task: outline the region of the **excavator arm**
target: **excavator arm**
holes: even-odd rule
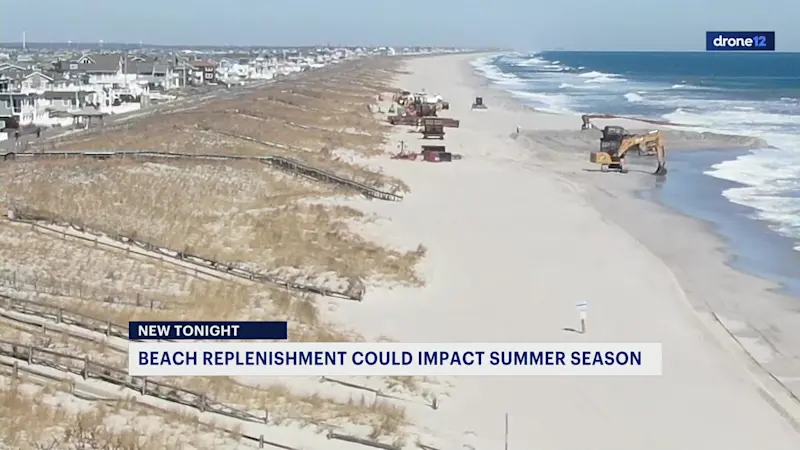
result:
[[[628,151],[633,148],[638,146],[639,148],[646,147],[654,148],[657,159],[657,168],[654,175],[664,175],[667,173],[666,162],[666,155],[663,135],[662,132],[657,130],[643,135],[638,135],[627,137],[623,139],[617,152],[618,158],[623,158]]]
[[[594,119],[623,119],[638,120],[648,122],[642,119],[632,118],[610,114],[585,114],[581,116],[582,122],[581,130],[596,129],[600,129],[598,126],[591,122]]]
[[[592,119],[603,118],[611,118],[606,114],[585,115],[587,114],[581,116],[582,121],[582,125],[581,129],[583,130],[594,129],[598,127],[591,122]]]

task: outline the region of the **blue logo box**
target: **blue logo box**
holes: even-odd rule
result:
[[[706,51],[775,51],[775,31],[708,31],[706,34]]]

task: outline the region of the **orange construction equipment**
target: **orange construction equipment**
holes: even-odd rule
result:
[[[409,153],[402,151],[399,153],[392,156],[392,159],[415,161],[419,158],[423,161],[430,162],[449,162],[462,159],[462,155],[447,152],[445,146],[441,145],[423,145],[421,153]]]

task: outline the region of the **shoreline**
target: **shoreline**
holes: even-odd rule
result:
[[[588,175],[556,169],[560,175],[594,189],[591,203],[606,216],[616,222],[664,262],[675,275],[676,280],[687,293],[687,300],[697,313],[707,313],[727,331],[730,336],[764,374],[774,382],[773,394],[791,397],[783,399],[786,407],[795,411],[791,421],[798,422],[800,384],[794,381],[800,373],[800,364],[794,363],[792,356],[792,349],[800,348],[800,336],[790,331],[800,323],[792,298],[781,292],[782,285],[761,275],[756,275],[734,266],[731,262],[736,256],[726,238],[717,232],[714,223],[693,216],[670,207],[659,200],[643,198],[640,193],[648,191],[653,192],[656,188],[651,180],[643,179],[614,184],[619,189],[610,193],[605,186],[600,185],[604,180]],[[619,219],[634,216],[651,216],[654,230],[659,227],[671,230],[674,237],[695,233],[701,235],[693,242],[704,242],[703,248],[680,248],[693,258],[674,258],[675,251],[663,242],[657,242],[645,227],[636,227],[634,222]],[[740,298],[738,302],[714,292],[714,288],[698,291],[696,287],[704,283],[691,273],[698,267],[715,267],[716,278],[725,280],[724,292]],[[522,103],[510,93],[481,75],[471,64],[468,69],[477,80],[475,85],[484,86],[508,101]],[[604,121],[604,124],[625,126],[631,130],[636,126],[626,119]],[[648,204],[630,208],[631,212],[620,214],[619,204],[645,202]],[[527,108],[538,114],[567,117],[568,115],[538,111],[533,108]],[[782,377],[774,375],[770,367],[778,367],[786,374]],[[717,133],[703,133],[718,136],[751,139],[744,135],[721,135]],[[752,149],[745,147],[718,151],[742,151]],[[781,342],[779,335],[791,337],[791,342]],[[626,197],[623,203],[615,196],[618,192]],[[792,385],[781,380],[781,377],[793,381]],[[782,358],[789,360],[782,363],[775,361]],[[695,259],[694,264],[687,264],[689,259]],[[752,295],[740,295],[743,290]],[[709,297],[714,301],[701,301]],[[664,226],[665,221],[673,225]],[[722,196],[719,201],[727,202]]]
[[[396,244],[414,234],[430,251],[422,266],[429,285],[421,290],[396,289],[375,293],[357,309],[345,307],[338,312],[368,336],[381,332],[405,341],[499,340],[562,341],[576,339],[560,330],[570,322],[570,304],[585,297],[598,307],[590,333],[579,340],[660,341],[673,350],[665,353],[665,373],[657,382],[629,379],[620,384],[612,380],[458,380],[452,396],[444,401],[436,416],[422,419],[455,439],[463,426],[484,447],[502,444],[502,433],[494,423],[510,410],[514,446],[537,444],[566,449],[613,444],[618,450],[653,445],[649,436],[659,435],[665,449],[688,444],[741,449],[751,448],[768,437],[777,448],[794,448],[798,441],[794,417],[800,417],[800,407],[769,373],[792,376],[792,358],[774,354],[797,347],[790,334],[798,317],[787,316],[783,297],[765,291],[769,284],[726,266],[722,243],[695,220],[635,195],[639,189],[655,186],[654,177],[633,172],[625,176],[587,172],[587,150],[581,138],[565,139],[580,128],[580,118],[539,112],[525,107],[475,73],[470,57],[450,56],[408,62],[411,74],[398,77],[398,88],[438,92],[451,102],[450,116],[461,119],[462,127],[449,132],[445,144],[465,159],[445,165],[392,161],[381,164],[387,172],[408,182],[412,192],[396,211],[377,205],[369,207],[406,235],[391,238]],[[684,416],[688,407],[701,416],[718,418],[711,423],[696,424]],[[484,96],[487,112],[470,112],[469,105],[475,96]],[[411,139],[405,130],[396,129],[387,149]],[[612,431],[623,425],[634,431],[621,443]],[[530,405],[514,405],[522,391],[536,400]],[[587,433],[572,435],[568,423],[577,424]],[[582,401],[595,407],[577,410],[570,406]],[[482,319],[482,332],[468,326]],[[448,185],[447,196],[431,196]],[[525,130],[521,137],[514,134],[516,125]],[[764,370],[756,370],[751,355]],[[724,422],[726,428],[714,430],[716,424]],[[374,323],[377,316],[393,318]],[[776,328],[785,333],[778,342]],[[759,335],[773,340],[761,344]]]
[[[681,165],[696,164],[696,156],[706,157],[705,153],[714,155],[714,161],[689,173],[685,172],[680,175],[680,182],[688,181],[693,189],[698,187],[707,190],[710,185],[720,190],[713,192],[697,192],[698,196],[709,194],[713,195],[716,208],[701,209],[692,198],[684,201],[664,198],[678,188],[674,184],[637,191],[636,195],[653,202],[673,212],[696,220],[707,226],[705,230],[723,240],[727,258],[725,264],[742,273],[757,277],[767,282],[774,282],[776,286],[768,289],[771,293],[800,299],[800,276],[788,273],[777,265],[786,264],[791,267],[796,267],[796,259],[800,259],[795,250],[793,240],[770,229],[768,222],[750,216],[758,209],[732,202],[723,197],[723,192],[728,188],[745,186],[740,183],[717,178],[704,173],[711,165],[731,159],[731,153],[735,153],[734,157],[745,154],[747,151],[721,150],[706,150],[698,152],[682,152],[676,157],[671,158],[672,163],[678,158]],[[725,212],[717,212],[723,208]]]
[[[668,144],[668,162],[670,153],[702,151],[709,150],[724,153],[739,153],[731,158],[726,158],[721,161],[730,160],[751,150],[777,148],[765,140],[746,135],[704,131],[692,131],[691,128],[700,126],[679,124],[664,120],[603,114],[594,120],[602,121],[603,125],[619,125],[638,133],[647,131],[642,124],[662,125]],[[709,226],[705,231],[724,241],[725,255],[725,264],[733,269],[746,275],[757,277],[767,283],[772,283],[776,285],[765,289],[770,292],[800,298],[800,291],[796,294],[789,293],[783,282],[775,280],[781,276],[774,274],[766,274],[736,266],[734,260],[741,256],[733,249],[734,243],[726,243],[729,238],[718,232],[719,225],[714,222],[683,211],[679,208],[669,206],[657,199],[649,200],[679,215],[695,220],[700,224]],[[473,85],[489,89],[499,98],[535,113],[558,117],[580,117],[579,113],[569,114],[539,110],[526,104],[501,86],[481,74],[477,68],[471,64],[473,60],[468,61],[470,75],[475,78]],[[699,143],[700,139],[694,139],[695,146],[681,140],[675,147],[674,138],[682,135],[701,135],[708,138],[709,142],[705,144]],[[648,186],[636,189],[636,196],[654,190]],[[740,183],[721,179],[702,174],[720,182],[724,181],[740,187],[747,186]],[[768,228],[768,223],[762,220],[747,217],[747,219]],[[721,200],[751,211],[757,211],[756,209],[732,203],[724,197]],[[769,230],[776,238],[790,240],[789,238]],[[494,53],[490,55],[500,55],[500,53]],[[800,284],[800,277],[796,280]]]

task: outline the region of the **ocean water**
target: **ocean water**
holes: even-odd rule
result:
[[[661,118],[678,123],[699,125],[698,131],[712,131],[761,137],[774,148],[757,149],[711,165],[705,171],[706,175],[731,182],[720,194],[731,203],[746,207],[750,217],[762,221],[773,231],[789,239],[796,251],[800,252],[800,53],[628,52],[542,52],[526,54],[516,53],[483,57],[473,62],[474,67],[492,82],[526,103],[540,110],[568,113],[603,113]]]

